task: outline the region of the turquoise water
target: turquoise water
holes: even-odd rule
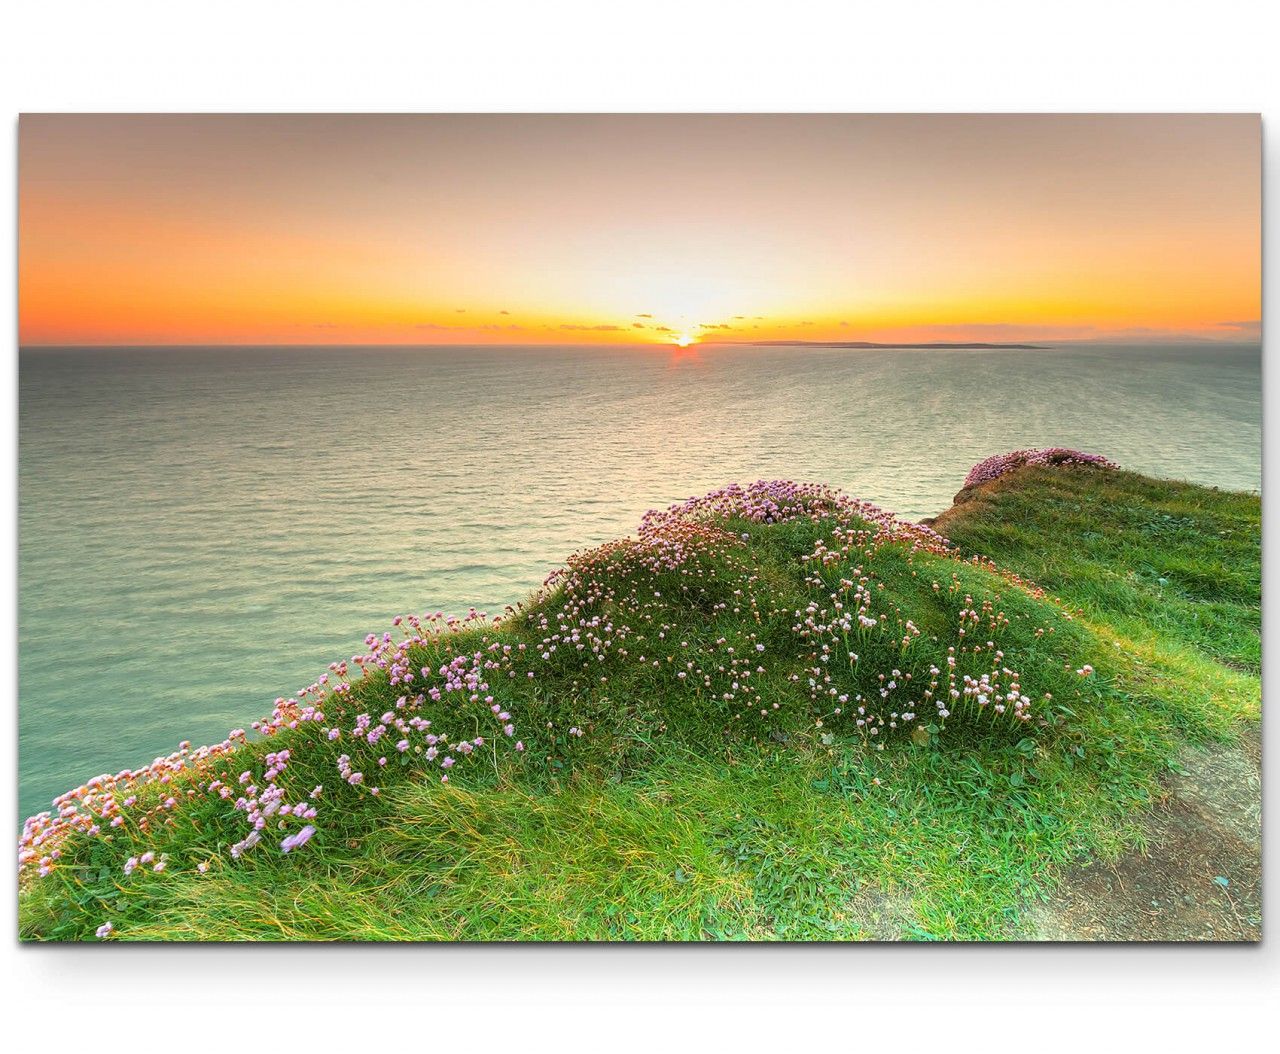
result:
[[[35,349],[20,352],[20,809],[25,816],[91,775],[148,761],[183,740],[210,742],[258,717],[401,612],[489,610],[523,599],[570,551],[631,532],[645,510],[731,482],[775,476],[826,481],[915,519],[944,509],[972,464],[989,454],[1031,445],[1065,445],[1103,453],[1138,471],[1239,489],[1260,487],[1260,348],[1093,347],[1034,351],[898,351],[729,347],[696,349],[448,348]]]

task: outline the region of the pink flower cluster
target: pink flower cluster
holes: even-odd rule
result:
[[[117,831],[145,839],[169,823],[180,798],[190,798],[197,792],[190,786],[180,786],[191,772],[201,772],[240,749],[246,742],[246,732],[237,728],[221,743],[192,750],[189,741],[181,743],[176,753],[154,759],[147,767],[100,775],[53,800],[54,812],[43,812],[25,820],[19,846],[19,873],[31,867],[41,878],[52,872],[62,855],[63,842],[76,833],[92,838],[112,837]],[[145,787],[158,788],[161,793],[152,795],[147,802],[139,806],[139,792]]]
[[[829,542],[821,539],[802,561],[813,598],[804,610],[795,612],[794,634],[811,649],[809,663],[789,676],[792,683],[807,694],[814,707],[826,711],[817,724],[833,719],[849,720],[869,744],[882,751],[884,735],[898,730],[941,729],[949,718],[1000,720],[1017,725],[1032,722],[1032,698],[1024,691],[1021,674],[1008,666],[999,639],[1011,621],[990,597],[978,604],[954,575],[945,595],[962,599],[955,630],[956,643],[942,651],[938,637],[925,637],[920,628],[894,605],[885,606],[871,564],[876,550],[857,523],[833,526]],[[942,583],[933,582],[933,592],[940,600],[944,593]]]
[[[989,457],[973,466],[966,477],[963,486],[967,488],[989,482],[1023,466],[1065,466],[1069,465],[1090,466],[1109,469],[1119,468],[1117,464],[1103,456],[1060,447],[1025,449]]]
[[[500,740],[514,736],[513,715],[493,696],[487,678],[512,648],[493,641],[486,650],[457,655],[436,670],[413,662],[417,652],[467,628],[498,624],[475,610],[464,619],[433,615],[396,618],[403,635],[398,641],[389,633],[367,636],[368,652],[329,666],[330,670],[292,699],[278,698],[270,718],[252,723],[253,733],[268,738],[289,734],[289,746],[257,755],[244,730],[235,730],[220,744],[194,749],[185,741],[174,754],[155,759],[148,767],[99,776],[54,800],[55,813],[44,812],[26,820],[19,843],[19,876],[47,877],[58,867],[71,840],[106,839],[142,849],[124,861],[123,874],[164,872],[169,858],[146,846],[169,838],[183,820],[183,805],[218,800],[243,818],[248,830],[228,851],[236,861],[260,844],[273,829],[284,854],[300,848],[313,838],[323,785],[290,786],[290,773],[300,762],[327,765],[338,750],[347,750],[336,758],[337,774],[348,786],[377,797],[380,788],[366,785],[363,769],[379,771],[389,763],[383,739],[395,739],[394,754],[419,767],[436,767],[446,783],[449,769],[486,744],[483,735],[453,743],[418,712],[429,702],[472,703],[492,724]],[[372,677],[391,687],[413,685],[422,690],[401,695],[390,709],[359,713],[360,686]],[[202,874],[208,871],[207,859],[195,868]]]
[[[946,549],[946,540],[928,527],[902,520],[870,502],[852,497],[826,485],[785,480],[760,480],[745,487],[734,484],[671,506],[666,511],[650,510],[640,524],[639,537],[659,536],[677,524],[727,518],[737,518],[764,524],[783,523],[803,516],[818,519],[836,516],[846,520],[860,520],[872,525],[881,540],[903,541],[928,549]]]

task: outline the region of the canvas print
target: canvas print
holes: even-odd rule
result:
[[[22,940],[59,942],[278,941],[1257,941],[1260,936],[1261,125],[1256,115],[497,114],[343,115],[27,114],[19,122],[19,927]]]

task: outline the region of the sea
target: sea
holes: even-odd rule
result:
[[[1077,345],[1035,349],[865,349],[720,345],[676,348],[436,346],[430,347],[30,348],[19,354],[19,742],[21,816],[48,808],[52,797],[99,773],[144,764],[182,741],[211,742],[269,712],[276,696],[291,694],[406,612],[496,612],[529,596],[573,551],[633,532],[645,511],[734,482],[779,478],[827,482],[914,520],[946,509],[971,465],[992,453],[1056,444],[1102,454],[1143,473],[1240,490],[1258,490],[1261,482],[1261,351],[1258,345]]]

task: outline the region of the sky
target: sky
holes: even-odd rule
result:
[[[23,115],[19,125],[19,324],[21,344],[202,344],[653,343],[731,341],[1258,341],[1261,315],[1261,120],[1248,115],[917,115],[449,115],[419,116]]]

